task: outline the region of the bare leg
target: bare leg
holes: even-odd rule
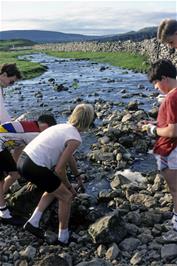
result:
[[[72,201],[72,194],[62,183],[57,190],[52,193],[53,194],[54,194],[59,201],[59,207],[58,211],[59,221],[59,229],[67,229],[68,227],[69,220],[70,216],[71,205]]]
[[[10,172],[10,173],[4,180],[3,189],[4,193],[6,193],[11,185],[20,177],[18,173],[19,172]]]
[[[37,207],[40,212],[44,212],[44,211],[51,203],[56,197],[53,195],[53,193],[44,192],[44,193],[41,198],[37,206]]]
[[[15,161],[16,162],[17,162],[20,155],[25,146],[19,146],[21,147],[16,147],[14,150],[14,151],[12,155]]]
[[[173,199],[174,207],[175,212],[177,213],[177,170],[175,170],[165,169],[165,170],[161,172],[165,179],[167,183],[171,194]]]
[[[0,183],[0,204],[1,208],[3,205],[4,207],[6,203],[4,197],[3,184],[4,186],[4,180],[1,180]]]

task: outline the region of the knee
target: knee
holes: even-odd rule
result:
[[[60,200],[66,203],[71,203],[72,201],[72,197],[73,199],[72,194],[69,190],[66,190],[62,192],[56,194],[56,197]]]
[[[66,192],[64,196],[64,201],[69,202],[71,202],[73,198],[72,195],[72,193],[68,190],[67,194]]]

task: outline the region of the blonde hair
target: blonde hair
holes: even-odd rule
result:
[[[172,36],[177,30],[177,21],[172,19],[165,19],[164,21],[163,19],[158,28],[157,37],[160,41],[165,42],[169,41],[168,40],[168,37]]]
[[[90,104],[84,104],[84,103],[76,106],[68,120],[68,122],[74,126],[78,129],[82,131],[88,129],[94,118],[94,110],[92,105]]]

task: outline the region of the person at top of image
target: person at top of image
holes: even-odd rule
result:
[[[58,238],[57,243],[63,245],[68,244],[70,236],[69,234],[68,225],[70,216],[70,212],[72,200],[77,194],[75,189],[69,181],[66,173],[68,164],[76,180],[77,178],[78,186],[82,182],[80,174],[77,169],[73,155],[81,143],[82,141],[80,133],[86,131],[91,124],[94,118],[94,110],[92,105],[83,103],[76,106],[69,118],[67,123],[59,124],[47,129],[36,137],[32,142],[27,145],[20,156],[17,165],[18,171],[24,178],[38,186],[44,193],[32,215],[24,226],[24,228],[36,236],[44,239],[44,231],[38,226],[44,211],[54,199],[58,199],[58,213],[59,225]]]
[[[3,89],[14,84],[16,81],[22,78],[22,74],[21,73],[17,67],[16,64],[3,64],[0,69],[0,124],[4,123],[4,122],[12,120],[6,109],[4,104]]]
[[[161,104],[159,108],[157,120],[157,126],[149,124],[142,126],[142,130],[145,127],[149,134],[156,136],[156,141],[153,149],[157,162],[158,169],[166,181],[173,199],[174,209],[172,220],[173,229],[177,231],[177,110],[176,106],[177,100],[177,83],[176,76],[177,72],[175,67],[170,60],[161,59],[152,64],[148,73],[149,82],[153,83],[154,87],[162,93],[166,95],[165,99]]]
[[[164,19],[166,20],[162,20],[158,28],[157,37],[157,39],[161,41],[161,42],[166,44],[171,48],[177,48],[177,20],[173,19]]]
[[[51,126],[56,125],[56,121],[53,115],[44,114],[39,117],[37,121],[19,121],[7,122],[0,125],[0,222],[15,225],[23,225],[24,221],[16,217],[12,216],[6,203],[4,194],[8,191],[10,187],[19,177],[16,166],[16,163],[11,153],[14,148],[21,147],[20,152],[23,147],[36,137],[39,133],[43,131],[47,128]]]

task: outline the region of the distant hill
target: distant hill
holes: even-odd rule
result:
[[[111,41],[136,40],[134,41],[139,40],[148,39],[156,36],[157,31],[157,27],[148,27],[150,28],[145,28],[141,29],[138,31],[131,31],[126,33],[113,35],[111,36],[92,36],[77,34],[73,34],[58,32],[49,31],[33,30],[23,30],[1,31],[0,33],[0,40],[24,39],[31,40],[29,41],[40,43],[50,43],[79,41],[89,41],[93,40],[98,41]]]
[[[157,33],[157,27],[145,27],[147,28],[143,28],[138,31],[131,31],[126,33],[120,34],[115,35],[107,37],[106,36],[101,39],[101,41],[127,41],[125,40],[140,41],[146,39],[148,39],[156,37]]]
[[[26,39],[30,40],[34,42],[42,43],[51,42],[64,42],[81,41],[92,40],[93,38],[97,38],[97,36],[90,36],[78,34],[70,34],[66,33],[49,31],[33,30],[14,30],[10,31],[1,31],[0,34],[0,40],[19,39]]]

